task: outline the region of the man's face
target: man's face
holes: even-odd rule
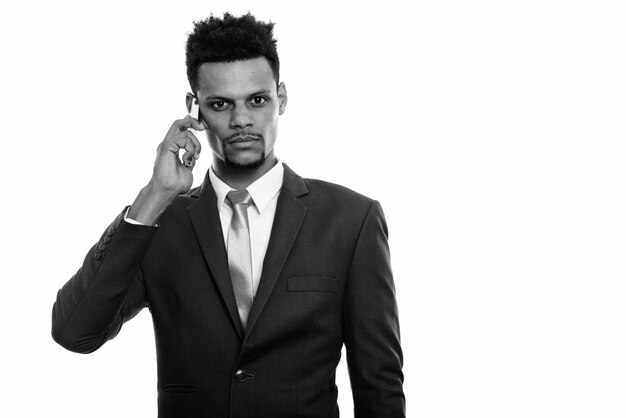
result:
[[[198,70],[198,89],[196,93],[200,109],[200,114],[207,127],[207,134],[212,151],[218,159],[230,168],[255,168],[267,164],[271,167],[274,163],[274,146],[277,135],[278,116],[284,112],[287,99],[286,91],[283,82],[277,87],[270,65],[264,57],[233,62],[203,63]]]

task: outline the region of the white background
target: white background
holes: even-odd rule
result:
[[[626,14],[621,1],[385,1],[247,2],[217,0],[212,2],[54,1],[22,2],[0,9],[2,151],[1,316],[1,417],[63,416],[67,417],[156,416],[156,364],[151,319],[147,310],[125,325],[118,337],[90,356],[73,354],[56,345],[50,337],[50,312],[57,290],[81,265],[84,254],[123,206],[129,204],[149,178],[157,146],[173,120],[185,116],[184,95],[188,90],[184,62],[184,44],[192,22],[228,10],[238,14],[250,10],[259,18],[273,21],[290,102],[281,122],[276,154],[301,175],[340,183],[381,201],[388,220],[405,358],[407,413],[408,417],[626,417],[626,220],[626,127]],[[352,417],[349,383],[343,361],[338,372],[342,416]],[[210,161],[207,145],[195,171],[198,185]]]

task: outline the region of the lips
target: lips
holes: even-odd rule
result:
[[[260,139],[260,138],[252,136],[246,136],[242,137],[237,137],[226,142],[230,144],[231,144],[247,142],[256,141]]]
[[[256,141],[262,139],[257,136],[251,135],[246,135],[244,136],[236,136],[235,138],[231,138],[227,140],[226,141],[227,144],[239,144]]]

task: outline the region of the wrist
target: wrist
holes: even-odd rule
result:
[[[132,205],[128,213],[128,217],[133,219],[143,224],[150,225],[155,225],[158,218],[172,202],[177,194],[160,189],[151,182],[143,188],[141,190]]]
[[[160,205],[166,205],[165,208],[170,204],[179,193],[175,190],[163,188],[157,184],[151,179],[147,185],[142,188],[139,195],[143,194],[147,199],[152,201]]]

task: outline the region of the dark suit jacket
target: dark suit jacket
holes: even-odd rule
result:
[[[71,351],[91,353],[118,333],[123,323],[148,306],[153,317],[158,361],[158,417],[237,417],[246,418],[339,417],[335,371],[345,342],[356,417],[405,417],[405,405],[397,307],[389,257],[386,223],[379,203],[340,186],[316,180],[302,179],[285,166],[285,173],[259,287],[249,316],[247,330],[242,330],[233,293],[214,190],[206,177],[204,185],[176,198],[160,219],[158,228],[128,224],[121,213],[87,255],[81,268],[58,293],[52,316],[52,338]]]

